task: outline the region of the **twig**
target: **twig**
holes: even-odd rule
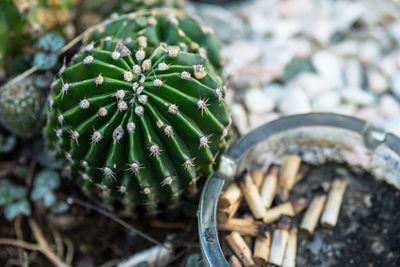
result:
[[[67,254],[65,260],[66,263],[70,265],[72,264],[74,253],[74,246],[72,240],[67,237],[66,236],[63,240],[67,247]]]
[[[0,238],[0,245],[8,245],[20,247],[28,250],[41,251],[41,247],[39,245],[35,244],[28,243],[24,241],[14,239],[4,238]]]
[[[14,223],[14,227],[16,235],[18,240],[23,241],[23,233],[21,229],[21,225],[22,215],[18,215],[15,220]],[[18,250],[19,256],[21,260],[21,262],[24,262],[24,252],[22,248],[19,248]]]
[[[69,197],[66,199],[69,204],[76,204],[83,207],[93,210],[111,219],[129,230],[134,232],[143,238],[159,246],[169,249],[168,247],[141,231],[133,227],[124,221],[118,218],[113,214],[112,213],[84,201],[71,197]]]
[[[36,223],[32,218],[29,218],[29,224],[35,238],[38,243],[41,252],[55,265],[59,267],[68,267],[71,266],[65,263],[52,251],[43,234],[39,227]]]

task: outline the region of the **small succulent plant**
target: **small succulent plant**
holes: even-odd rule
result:
[[[182,193],[196,184],[200,178],[211,173],[220,153],[225,147],[229,121],[224,102],[224,91],[223,82],[215,70],[220,64],[215,57],[213,65],[207,54],[219,55],[215,46],[210,46],[212,34],[201,30],[201,26],[189,18],[166,17],[162,15],[148,16],[137,16],[130,14],[108,24],[105,28],[93,35],[93,42],[83,47],[74,59],[71,65],[63,70],[59,80],[54,83],[49,101],[50,110],[46,130],[48,143],[58,154],[66,158],[69,163],[67,174],[79,173],[87,189],[96,189],[108,200],[119,198],[130,210],[143,203],[150,212],[178,202]]]
[[[56,31],[63,33],[67,36],[71,35],[70,29],[73,27],[71,20],[74,16],[74,6],[79,1],[75,0],[20,0],[16,1],[14,0],[13,2],[21,14],[26,18],[28,32],[35,39],[50,30]]]
[[[44,112],[44,108],[45,100],[37,88],[33,85],[34,83],[32,78],[27,78],[16,83],[6,85],[0,92],[0,121],[4,127],[19,137],[31,137],[38,133],[42,129],[45,117]]]

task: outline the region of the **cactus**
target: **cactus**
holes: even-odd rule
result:
[[[50,108],[46,133],[49,146],[70,163],[64,171],[66,175],[79,174],[86,189],[94,190],[107,200],[121,200],[129,210],[143,204],[151,212],[178,203],[182,193],[204,181],[203,177],[211,173],[218,157],[225,147],[229,121],[224,102],[224,89],[221,79],[206,56],[206,50],[199,46],[208,44],[198,42],[202,36],[210,34],[196,31],[201,28],[196,23],[191,32],[194,20],[187,18],[168,18],[162,15],[150,16],[137,16],[129,15],[109,24],[103,31],[94,34],[92,43],[85,46],[75,57],[71,65],[63,70],[59,80],[53,84],[49,104]]]
[[[99,40],[111,36],[118,39],[125,39],[129,40],[142,35],[146,36],[150,45],[157,45],[161,40],[169,44],[174,44],[183,50],[197,53],[204,58],[208,59],[216,70],[220,75],[223,64],[219,50],[219,41],[215,36],[212,29],[205,26],[196,18],[180,15],[175,10],[167,10],[168,16],[155,14],[163,12],[161,10],[154,9],[153,15],[138,16],[134,13],[124,15],[112,20],[103,27],[93,33],[92,40]],[[160,35],[165,33],[165,36]]]
[[[44,109],[45,100],[38,90],[33,84],[33,79],[27,78],[14,84],[7,84],[0,92],[0,120],[3,126],[17,136],[28,138],[33,136],[41,130],[45,118]]]

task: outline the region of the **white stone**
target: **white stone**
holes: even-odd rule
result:
[[[317,40],[320,44],[324,45],[328,45],[330,41],[331,37],[335,30],[335,26],[332,21],[327,18],[324,16],[313,15],[315,16],[312,16],[312,21],[309,26],[308,24],[307,31],[308,35]]]
[[[281,99],[285,94],[285,92],[286,88],[278,84],[269,84],[265,86],[264,86],[262,90],[267,97],[272,101],[273,101],[274,105],[277,105]]]
[[[286,44],[288,47],[292,52],[295,57],[301,57],[303,58],[310,57],[310,56],[312,52],[312,46],[310,41],[304,38],[292,38]]]
[[[342,90],[342,98],[346,100],[355,104],[366,106],[374,104],[376,100],[375,96],[371,93],[355,87],[354,88],[350,87],[347,87]]]
[[[353,116],[357,110],[357,106],[355,104],[351,103],[343,103],[336,107],[335,110],[331,111],[332,112],[349,116]]]
[[[249,126],[246,112],[244,108],[241,104],[235,103],[233,104],[232,104],[230,108],[233,121],[237,128],[240,134],[242,135],[246,134],[249,130]]]
[[[369,41],[362,42],[361,45],[358,55],[359,60],[362,64],[369,65],[373,63],[379,59],[381,53],[378,42],[371,40],[367,40]]]
[[[215,31],[215,35],[219,37],[222,41],[229,42],[233,40],[245,39],[247,32],[245,28],[245,25],[240,17],[235,15],[232,11],[226,8],[217,5],[203,4],[201,5],[191,5],[185,10],[190,14],[199,16],[205,24]]]
[[[277,42],[282,42],[286,41],[300,32],[301,28],[301,24],[298,20],[294,19],[283,19],[279,20],[276,20],[272,27],[274,37]]]
[[[312,98],[318,94],[333,89],[333,87],[331,83],[326,81],[322,77],[317,74],[313,73],[306,72],[300,74],[289,83],[290,88],[291,87],[298,87],[302,88],[304,92],[308,95],[309,98]]]
[[[254,62],[260,58],[262,54],[262,51],[259,46],[247,41],[238,41],[226,46],[222,50],[222,54],[230,66],[235,69],[244,68],[253,62]]]
[[[312,62],[317,72],[325,79],[335,86],[341,87],[343,83],[341,70],[342,68],[341,60],[333,53],[326,50],[323,50],[316,52],[312,58]]]
[[[376,106],[368,106],[370,107],[365,107],[357,111],[354,116],[368,122],[375,127],[379,127],[378,128],[382,126],[384,122],[384,118],[383,117],[380,113],[379,108]]]
[[[391,23],[388,28],[390,34],[393,39],[396,40],[397,43],[400,44],[400,21],[396,21],[392,23]]]
[[[379,104],[379,110],[383,117],[387,118],[388,117],[396,115],[400,115],[400,102],[390,95],[385,95],[381,97]]]
[[[249,117],[250,129],[252,130],[257,128],[264,124],[269,123],[269,122],[279,118],[280,116],[281,115],[275,112],[267,112],[269,113],[257,114],[250,114]]]
[[[339,31],[345,31],[349,30],[352,25],[360,18],[364,15],[365,8],[362,2],[356,2],[352,3],[345,1],[339,1],[335,3],[334,9],[335,11],[334,15],[335,14],[334,18],[335,24],[335,28]]]
[[[309,99],[305,92],[299,88],[292,88],[284,95],[279,104],[279,111],[285,115],[291,115],[296,114],[307,113],[311,112],[311,108]]]
[[[394,52],[387,55],[380,60],[379,65],[380,70],[388,77],[394,76],[399,70],[398,59],[399,58],[400,58],[399,53]]]
[[[312,108],[314,112],[335,112],[340,103],[341,98],[337,91],[328,91],[319,94],[314,98],[312,100]]]
[[[357,56],[360,52],[360,45],[358,41],[354,40],[344,40],[334,46],[333,47],[333,51],[338,55],[344,57],[353,57]]]
[[[363,72],[362,67],[358,60],[353,59],[345,62],[344,67],[345,84],[350,87],[356,87],[360,88],[362,87],[363,77]]]
[[[271,111],[274,107],[274,103],[272,99],[271,99],[259,89],[251,89],[246,92],[244,99],[245,104],[248,110],[253,113],[262,113]]]
[[[397,74],[392,78],[390,86],[393,94],[398,98],[400,99],[400,73]]]
[[[372,70],[368,72],[368,84],[371,92],[372,92],[379,95],[383,94],[387,92],[389,88],[389,84],[388,81],[384,75],[380,72],[376,70]]]
[[[397,116],[393,116],[387,119],[383,125],[383,129],[388,132],[395,134],[400,137],[400,115],[395,115]]]

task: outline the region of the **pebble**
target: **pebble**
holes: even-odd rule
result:
[[[384,123],[385,119],[383,117],[380,113],[379,107],[375,106],[369,106],[371,107],[366,107],[361,109],[356,112],[355,117],[359,118],[368,122],[375,127],[381,127]]]
[[[383,125],[383,129],[388,132],[390,132],[397,135],[399,138],[400,136],[400,115],[396,115],[388,118]]]
[[[289,84],[289,86],[294,87],[298,87],[302,88],[309,98],[312,98],[322,92],[328,91],[333,89],[333,86],[329,83],[326,82],[322,77],[317,74],[308,72],[307,72],[299,74],[295,79],[293,79]]]
[[[400,104],[393,96],[389,95],[385,95],[380,99],[379,106],[379,110],[380,112],[385,118],[396,115],[400,115]]]
[[[239,132],[242,135],[246,134],[249,130],[249,126],[246,112],[244,108],[241,104],[237,103],[235,103],[231,105],[230,109],[233,121]]]
[[[250,130],[253,130],[259,127],[264,124],[268,123],[279,118],[280,116],[280,114],[275,112],[268,112],[270,113],[256,114],[250,114],[249,117]]]
[[[259,89],[251,89],[246,92],[244,99],[245,104],[248,110],[252,113],[263,113],[271,111],[274,107],[274,103],[273,99],[271,99]]]
[[[272,101],[273,101],[275,107],[277,105],[285,94],[286,92],[286,88],[278,84],[272,83],[263,87],[262,90],[267,97]]]
[[[322,50],[315,53],[312,58],[312,62],[317,72],[321,76],[334,86],[339,87],[343,85],[342,78],[342,70],[341,72],[342,67],[341,60],[333,53],[326,50]]]
[[[364,106],[366,106],[374,104],[376,100],[374,95],[369,92],[363,90],[359,88],[353,87],[347,87],[342,90],[342,98],[352,103],[357,104]]]
[[[226,46],[222,49],[222,54],[228,63],[230,68],[238,69],[247,67],[250,64],[256,61],[260,58],[262,54],[261,50],[259,46],[247,41],[238,41]]]
[[[363,79],[363,72],[362,67],[358,60],[353,59],[345,62],[344,67],[345,84],[348,86],[361,88],[362,87]]]
[[[381,52],[379,47],[376,41],[370,40],[361,43],[360,49],[358,52],[358,57],[361,63],[365,65],[369,65],[373,63],[379,59]]]
[[[397,74],[392,78],[390,87],[391,87],[392,92],[396,97],[400,99],[400,73]]]
[[[371,91],[372,92],[379,95],[386,93],[389,89],[389,84],[387,78],[380,72],[376,70],[372,70],[368,72],[368,84]]]
[[[388,29],[390,34],[396,42],[400,45],[400,21],[396,21],[389,25]]]
[[[335,112],[340,103],[341,98],[338,92],[336,91],[329,91],[318,94],[316,97],[315,96],[312,100],[312,108],[314,112]]]
[[[284,95],[279,104],[279,111],[285,115],[291,115],[311,112],[311,107],[309,99],[305,92],[302,89],[298,88],[292,88]]]
[[[231,12],[227,9],[217,5],[202,4],[200,9],[198,5],[189,5],[186,11],[188,14],[193,15],[200,16],[204,24],[211,28],[219,39],[225,42],[233,42],[231,40],[246,39],[248,34],[246,30],[244,25],[245,25],[240,17]]]

